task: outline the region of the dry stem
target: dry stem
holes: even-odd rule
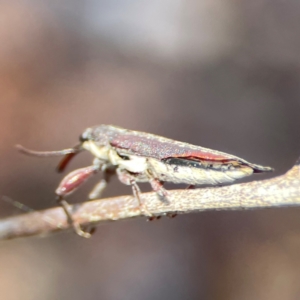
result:
[[[177,190],[169,191],[170,204],[161,203],[154,192],[142,194],[142,202],[149,212],[155,215],[196,212],[206,210],[225,210],[232,209],[236,210],[255,209],[270,207],[300,206],[300,157],[295,166],[284,175],[265,180],[244,183],[221,187],[203,188],[191,190]],[[38,211],[24,214],[0,220],[0,239],[8,239],[36,235],[45,235],[51,232],[56,232],[70,228],[63,210],[60,206],[42,211]],[[131,196],[120,196],[118,197],[90,201],[70,206],[73,213],[73,219],[77,222],[83,225],[94,225],[99,222],[104,221],[110,221],[143,216],[140,210],[138,202]]]

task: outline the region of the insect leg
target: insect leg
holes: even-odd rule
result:
[[[65,199],[65,197],[73,192],[80,186],[89,178],[100,170],[101,166],[101,162],[98,160],[94,160],[94,165],[90,166],[84,168],[78,169],[72,172],[65,176],[61,182],[56,190],[57,202],[61,205],[64,210],[67,217],[68,221],[73,227],[76,233],[80,236],[87,238],[91,237],[92,232],[95,232],[93,227],[90,232],[85,232],[73,218],[67,202]]]
[[[92,190],[89,194],[89,200],[94,200],[100,197],[104,189],[106,188],[108,181],[106,178],[104,178],[94,186]]]
[[[154,192],[155,191],[157,194],[159,199],[163,202],[167,204],[169,204],[168,196],[168,192],[163,186],[163,182],[159,180],[156,178],[151,170],[152,169],[148,169],[146,174],[147,174],[149,182]]]
[[[96,184],[92,190],[89,195],[89,199],[92,200],[99,198],[109,182],[111,177],[116,174],[116,173],[115,169],[111,169],[104,166],[103,171],[103,177],[100,182]]]
[[[150,218],[154,216],[148,211],[148,210],[142,202],[140,197],[141,193],[140,189],[136,182],[135,176],[131,174],[126,171],[126,170],[118,168],[116,171],[119,179],[123,184],[127,185],[131,185],[134,197],[138,202],[142,213]]]
[[[80,236],[86,238],[90,238],[92,234],[95,230],[93,227],[90,231],[91,232],[84,231],[78,223],[73,220],[72,214],[70,211],[68,202],[63,198],[60,196],[58,196],[57,199],[57,203],[61,205],[67,217],[69,224],[71,224],[75,232]]]

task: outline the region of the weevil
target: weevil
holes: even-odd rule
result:
[[[87,129],[79,136],[80,143],[71,148],[58,151],[35,151],[27,149],[19,145],[19,150],[26,154],[36,156],[64,156],[58,167],[58,171],[62,172],[73,157],[78,153],[84,150],[89,151],[94,157],[92,165],[73,171],[64,177],[56,190],[58,201],[64,209],[69,221],[73,226],[77,234],[84,237],[90,237],[91,233],[83,230],[80,225],[73,221],[71,212],[69,210],[65,197],[73,192],[89,178],[99,172],[103,172],[103,177],[89,195],[89,199],[95,199],[100,196],[112,175],[116,174],[121,182],[132,187],[133,195],[139,203],[140,207],[144,214],[150,217],[151,215],[141,203],[141,193],[137,182],[149,182],[152,188],[157,194],[160,200],[168,203],[168,192],[163,186],[164,182],[181,183],[194,186],[201,185],[219,185],[225,183],[231,183],[238,179],[248,176],[252,174],[272,171],[272,168],[251,163],[239,157],[218,151],[177,141],[152,134],[124,129],[116,126],[108,125],[99,125]]]

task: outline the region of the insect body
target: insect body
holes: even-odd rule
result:
[[[63,179],[56,191],[57,196],[76,232],[80,235],[86,237],[90,236],[89,232],[84,232],[78,225],[74,224],[64,197],[71,193],[92,175],[100,171],[104,174],[103,179],[98,183],[90,194],[90,200],[99,197],[109,180],[110,176],[116,173],[121,182],[132,187],[134,195],[142,207],[140,199],[140,190],[136,182],[148,182],[161,200],[167,202],[168,194],[163,186],[163,182],[184,183],[190,185],[201,185],[205,184],[218,185],[224,183],[230,183],[238,179],[257,173],[272,171],[272,168],[250,163],[243,159],[229,154],[169,139],[152,134],[129,130],[109,125],[100,125],[86,129],[80,137],[80,144],[72,148],[59,151],[39,152],[26,149],[18,145],[20,151],[29,155],[42,156],[66,155],[57,168],[62,171],[74,155],[84,150],[90,151],[95,158],[92,165],[72,172]],[[144,207],[144,214],[150,215]]]

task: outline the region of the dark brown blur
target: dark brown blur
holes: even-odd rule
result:
[[[64,174],[54,172],[60,158],[39,158],[27,157],[15,151],[14,144],[20,144],[36,150],[57,150],[75,145],[81,132],[88,126],[99,124],[112,124],[135,130],[145,131],[234,154],[255,163],[275,167],[276,173],[254,177],[260,179],[282,174],[293,165],[300,153],[300,2],[272,0],[242,1],[225,0],[209,1],[186,0],[72,1],[21,1],[0,1],[0,155],[1,167],[0,193],[37,210],[55,206],[54,190],[66,172],[91,163],[91,156],[87,153],[76,156]],[[150,222],[142,219],[102,224],[92,239],[85,240],[70,232],[53,235],[45,238],[28,238],[0,243],[0,300],[47,300],[60,299],[143,300],[164,299],[265,300],[300,299],[300,210],[291,208],[255,211],[227,212],[207,212]],[[105,193],[104,197],[131,193],[130,188],[122,185],[115,178]],[[69,198],[70,203],[84,201],[99,176]],[[21,213],[18,209],[1,200],[0,216],[4,217]],[[146,183],[140,186],[145,191],[150,189]]]

